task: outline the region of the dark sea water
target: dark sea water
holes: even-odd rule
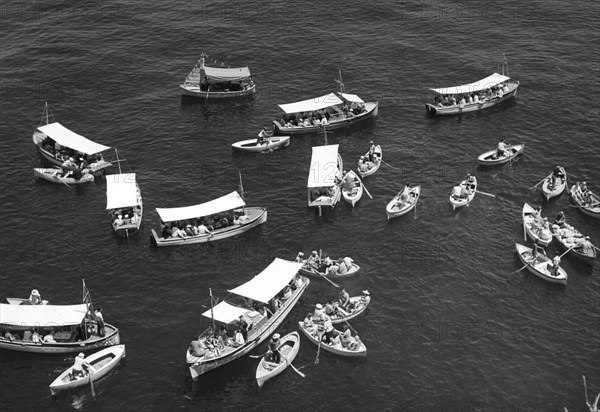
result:
[[[456,1],[306,2],[168,2],[1,2],[1,53],[0,190],[2,227],[0,283],[2,297],[27,297],[33,287],[54,304],[79,303],[83,278],[108,322],[119,326],[128,356],[111,375],[97,384],[95,401],[87,388],[51,398],[47,385],[72,362],[72,356],[47,356],[0,352],[0,410],[255,410],[538,411],[584,411],[585,398],[581,375],[586,375],[591,395],[600,392],[600,294],[598,270],[565,256],[562,263],[570,276],[567,287],[556,287],[524,271],[509,274],[522,266],[514,251],[514,242],[523,242],[521,211],[524,201],[544,208],[542,214],[551,218],[562,209],[569,222],[600,245],[600,223],[570,207],[567,193],[546,203],[539,191],[528,190],[560,163],[566,168],[570,182],[585,180],[593,191],[600,192],[600,13],[598,1],[465,2]],[[322,351],[315,366],[316,347],[303,337],[295,363],[307,375],[304,380],[290,369],[258,390],[254,377],[257,360],[246,357],[191,382],[184,361],[188,343],[200,327],[210,287],[217,297],[261,271],[275,257],[289,258],[319,248],[334,256],[352,256],[362,268],[359,274],[342,282],[352,296],[367,288],[374,297],[367,313],[351,322],[368,347],[367,359],[351,361]],[[320,218],[306,207],[306,185],[312,146],[325,144],[323,135],[294,137],[289,147],[266,155],[232,156],[230,144],[253,136],[281,111],[276,105],[326,94],[341,68],[346,91],[380,103],[378,119],[354,129],[328,132],[328,144],[338,144],[346,165],[354,165],[372,139],[383,146],[385,165],[364,183],[375,199],[364,197],[353,210],[345,203]],[[105,180],[74,188],[33,180],[32,168],[44,164],[30,140],[47,100],[58,122],[91,139],[118,148],[138,177],[146,209],[140,235],[128,240],[114,237],[105,212]],[[210,245],[160,249],[150,247],[149,234],[159,224],[155,208],[201,203],[237,189],[238,170],[242,173],[247,205],[268,206],[268,222],[245,235]],[[518,98],[480,113],[432,120],[425,111],[426,88],[473,82],[494,72],[503,51],[508,58],[510,75],[521,82]],[[250,66],[259,90],[257,98],[226,103],[182,102],[178,87],[203,51],[226,64]],[[314,303],[337,296],[339,289],[315,278],[279,331],[291,332]],[[524,155],[510,165],[485,170],[475,168],[477,156],[495,146],[500,138],[526,145]],[[422,196],[415,213],[387,222],[384,206],[406,182],[422,185]],[[448,198],[452,186],[470,171],[478,175],[479,189],[497,196],[477,195],[470,206],[452,213]]]

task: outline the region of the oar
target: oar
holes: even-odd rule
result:
[[[396,169],[400,169],[398,168],[393,166],[382,160],[384,159],[381,159],[381,161],[381,162],[392,168]]]
[[[319,358],[320,350],[322,339],[323,333],[319,335],[318,332],[317,334],[319,341],[318,348],[315,361],[315,364],[316,366],[319,362]]]
[[[550,175],[547,176],[543,178],[545,179],[543,179],[534,186],[529,188],[531,189],[529,190],[533,190],[547,179]]]
[[[480,190],[475,190],[475,192],[481,194],[486,195],[491,197],[496,198],[496,195],[491,194],[486,192],[478,191]]]
[[[250,358],[260,358],[265,356],[267,354],[265,353],[264,353],[260,355],[249,355]]]
[[[289,362],[287,358],[284,358],[284,359],[289,366],[297,373],[302,377],[305,378],[305,374],[300,371],[290,362]]]
[[[373,198],[363,183],[362,180],[359,179],[359,181],[366,194],[371,198],[369,199],[373,199]]]
[[[91,365],[90,364],[88,375],[89,373],[89,382],[92,395],[93,398],[95,398],[95,390],[92,375],[91,369]]]
[[[342,315],[342,318],[343,320],[348,326],[354,334],[357,334],[356,330],[349,324],[344,315]]]

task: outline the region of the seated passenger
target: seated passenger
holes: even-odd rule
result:
[[[190,347],[190,353],[195,356],[200,357],[204,356],[206,353],[207,349],[203,340],[199,336],[195,336],[194,340],[191,342]]]
[[[240,329],[239,328],[235,330],[233,346],[240,346],[244,345],[245,341],[242,333]]]
[[[341,344],[344,348],[348,348],[348,347],[351,343],[353,340],[350,329],[349,328],[347,324],[344,324],[343,328],[344,330],[340,338]]]
[[[124,222],[122,218],[122,215],[118,215],[114,222],[117,226],[121,226],[125,223]]]
[[[290,287],[288,286],[286,286],[284,290],[283,297],[282,296],[282,301],[286,301],[290,298],[292,297],[292,291]]]
[[[357,351],[361,349],[362,343],[362,342],[357,334],[355,337],[354,335],[353,341],[349,344],[348,349],[353,351]]]
[[[131,219],[130,219],[128,214],[126,214],[123,220],[123,224],[127,225],[131,224]]]
[[[309,312],[306,316],[304,320],[304,327],[307,331],[312,332],[314,331],[313,314],[314,313]]]
[[[43,342],[48,343],[56,343],[53,332],[51,332],[43,337]]]
[[[167,223],[165,223],[162,232],[162,237],[165,239],[167,239],[171,237],[172,235],[172,231],[170,227]]]

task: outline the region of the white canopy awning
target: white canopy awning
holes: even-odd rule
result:
[[[192,206],[173,208],[158,208],[156,209],[163,222],[171,222],[181,220],[197,218],[215,214],[240,207],[245,206],[245,203],[238,193],[234,191],[232,193],[205,203]]]
[[[327,146],[317,146],[312,148],[312,155],[307,188],[318,187],[330,187],[335,185],[335,177],[338,173],[338,145],[329,145]]]
[[[333,93],[328,93],[330,94],[298,102],[286,104],[280,104],[279,107],[287,114],[314,111],[342,104],[345,102]],[[338,93],[345,99],[351,102],[364,102],[356,95],[352,94]]]
[[[63,126],[59,122],[53,123],[38,127],[39,130],[50,137],[61,145],[85,154],[91,155],[110,149],[110,147],[96,143],[80,135],[75,133]]]
[[[208,67],[204,66],[205,75],[208,77],[215,79],[215,80],[228,81],[242,80],[250,77],[251,75],[250,71],[248,67],[234,68],[222,68]]]
[[[204,312],[202,315],[208,318],[213,318],[217,321],[228,324],[236,320],[241,316],[248,312],[250,309],[243,308],[236,306],[230,304],[224,301],[221,302],[212,308],[212,312],[210,309]]]
[[[25,327],[44,327],[65,326],[78,325],[83,321],[88,309],[87,304],[69,305],[22,305],[0,304],[0,324],[5,325],[11,325]]]
[[[444,95],[463,94],[476,92],[490,88],[511,78],[497,73],[495,73],[483,79],[476,82],[460,86],[448,87],[445,88],[429,89],[436,93]]]
[[[106,187],[107,199],[107,204],[106,209],[113,209],[126,207],[130,207],[138,205],[137,187],[136,180],[136,173],[126,173],[124,174],[120,174],[106,175],[107,189]]]
[[[275,259],[271,264],[251,280],[230,291],[229,292],[261,302],[268,303],[274,297],[283,290],[286,285],[290,282],[303,265],[303,263],[293,262],[277,258]]]

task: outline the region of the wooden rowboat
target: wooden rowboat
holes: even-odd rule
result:
[[[398,217],[406,214],[414,209],[420,197],[421,186],[420,185],[412,187],[407,186],[400,192],[387,204],[386,209],[387,216],[388,220],[392,218]],[[400,200],[403,193],[407,197],[405,201]]]
[[[340,344],[333,345],[322,342],[319,347],[327,351],[341,356],[348,357],[366,357],[367,353],[367,349],[362,340],[355,350],[351,350],[347,348],[345,348]],[[319,345],[319,342],[323,335],[323,331],[321,330],[322,326],[318,327],[313,326],[313,327],[307,330],[304,326],[304,322],[300,320],[299,324],[300,328],[306,337],[312,342],[317,345]],[[319,328],[319,330],[315,329]]]
[[[504,164],[509,162],[523,152],[525,145],[523,144],[518,144],[506,147],[509,153],[501,156],[497,156],[497,151],[496,149],[488,151],[482,154],[478,158],[478,164],[484,166],[492,166]]]
[[[577,184],[573,185],[570,190],[571,200],[580,211],[585,214],[592,217],[596,218],[600,218],[600,196],[599,196],[586,188],[585,193],[582,190],[581,186],[578,181]]]
[[[596,251],[591,245],[586,252],[582,246],[582,242],[586,241],[586,237],[577,230],[564,222],[564,227],[559,227],[559,225],[551,225],[551,229],[561,251],[565,251],[569,250],[568,254],[585,262],[591,265],[593,265],[597,255]],[[587,239],[589,242],[589,237]]]
[[[467,188],[469,192],[468,196],[466,198],[458,197],[450,195],[449,200],[454,210],[464,206],[468,206],[473,199],[476,193],[477,185],[477,180],[475,176],[472,176],[472,181],[464,180],[461,182],[459,186]]]
[[[322,272],[323,269],[318,270],[314,267],[310,265],[308,260],[303,260],[304,265],[301,268],[299,272],[304,275],[310,276],[314,276],[330,278],[344,278],[355,274],[360,270],[360,266],[352,261],[350,265],[351,267],[344,273],[340,273],[338,269],[338,271],[330,269],[331,267],[326,272]],[[333,262],[335,264],[341,260],[346,260],[344,259],[339,259]],[[346,268],[349,266],[346,264]]]
[[[335,314],[329,316],[330,317],[332,324],[338,324],[352,319],[358,316],[364,312],[367,308],[369,304],[371,299],[371,295],[364,295],[362,296],[356,296],[350,297],[350,304],[349,307],[353,308],[347,311],[342,309],[338,306]]]
[[[382,149],[380,145],[376,145],[374,149],[373,156],[373,162],[366,162],[367,167],[367,171],[360,171],[360,159],[359,164],[358,172],[362,178],[364,177],[372,175],[379,170],[382,162]],[[369,156],[369,152],[368,150],[364,157],[366,160]]]
[[[350,170],[346,174],[342,179],[342,195],[343,199],[353,207],[359,201],[362,196],[363,192],[363,188],[362,183],[360,179],[354,171]]]
[[[94,176],[89,173],[84,173],[80,179],[76,179],[72,177],[62,177],[63,171],[59,168],[34,168],[34,176],[54,183],[64,184],[68,185],[75,184],[89,183],[94,181]]]
[[[527,203],[525,203],[522,210],[522,215],[524,230],[529,237],[535,242],[542,246],[547,247],[552,241],[552,235],[550,230],[550,226],[546,218],[541,218],[541,208],[540,211],[535,210],[532,206]]]
[[[274,136],[276,137],[271,137],[266,141],[262,143],[258,143],[258,139],[250,139],[236,142],[232,144],[232,150],[241,152],[260,153],[276,150],[285,147],[289,145],[290,140],[290,136]]]
[[[543,254],[539,254],[534,258],[532,249],[518,243],[515,243],[516,250],[523,264],[527,265],[527,268],[530,272],[543,279],[550,282],[566,285],[568,276],[566,272],[560,266],[556,275],[557,276],[551,275],[552,260]]]
[[[120,361],[125,355],[125,345],[115,345],[101,350],[85,358],[85,361],[90,364],[90,368],[85,376],[79,376],[73,379],[72,374],[73,367],[72,366],[66,370],[49,385],[51,392],[54,396],[59,392],[90,384],[90,380],[96,381],[104,376],[118,365]]]
[[[256,378],[259,388],[268,380],[282,373],[293,361],[298,353],[300,345],[299,336],[298,332],[294,331],[281,338],[281,343],[279,347],[279,351],[281,356],[281,362],[277,363],[268,361],[265,355],[261,360],[256,371]]]
[[[559,167],[562,177],[555,177],[554,172],[550,174],[542,184],[542,190],[546,200],[550,200],[550,199],[559,195],[564,191],[567,185],[567,177],[565,169],[563,167]],[[554,178],[555,180],[554,184],[551,183]]]

